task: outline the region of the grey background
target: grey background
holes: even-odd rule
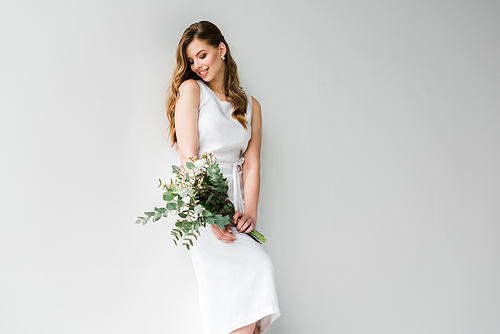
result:
[[[500,4],[496,1],[151,1],[3,1],[0,12],[0,152],[0,333],[201,333],[195,278],[188,251],[174,246],[169,237],[173,219],[143,226],[133,225],[136,216],[162,203],[157,178],[169,178],[172,164],[178,164],[178,154],[167,145],[162,91],[173,71],[175,47],[184,29],[193,22],[208,19],[220,26],[238,63],[243,87],[261,102],[263,113],[262,189],[258,227],[269,239],[266,247],[275,263],[282,315],[267,333],[498,333],[500,329],[500,223],[500,62]]]

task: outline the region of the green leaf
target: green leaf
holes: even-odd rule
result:
[[[203,215],[204,217],[208,217],[212,215],[212,214],[209,210],[205,210],[204,212],[203,210]]]
[[[156,214],[155,212],[144,212],[146,216],[147,215],[149,217],[150,217]]]
[[[189,169],[193,169],[195,166],[192,162],[188,161],[187,163],[186,161],[186,167]]]
[[[177,200],[177,205],[180,207],[185,205],[185,203],[180,199]]]
[[[173,194],[168,192],[168,191],[163,193],[163,200],[165,201],[169,201],[174,200],[172,199],[176,196]]]
[[[163,213],[163,217],[167,218],[168,216],[168,211],[166,211]]]
[[[190,249],[190,247],[188,243],[184,243],[182,244],[186,246],[189,251]]]
[[[144,225],[149,221],[151,217],[150,216],[148,217],[145,219],[144,218],[143,225]]]
[[[175,245],[177,246],[177,241],[174,239],[172,239]]]
[[[224,221],[217,221],[216,219],[215,224],[215,225],[222,229],[225,229],[225,225],[226,225]]]
[[[183,213],[179,213],[178,216],[182,218],[186,218],[187,216],[187,214]]]
[[[200,214],[202,211],[203,207],[201,205],[197,205],[194,209],[194,211],[198,214]]]
[[[166,208],[169,210],[175,210],[177,207],[176,203],[167,203]]]
[[[209,224],[209,225],[213,225],[215,220],[214,219],[213,217],[206,217],[205,220],[205,222]]]
[[[135,224],[140,224],[141,223],[141,219],[139,219],[135,221]]]
[[[162,217],[162,213],[160,212],[156,214],[153,218],[153,222],[155,222],[161,218]]]
[[[172,165],[173,173],[178,174],[181,170],[178,166]]]

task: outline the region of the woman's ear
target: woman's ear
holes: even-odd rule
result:
[[[226,51],[226,46],[224,42],[221,42],[219,45],[219,53],[221,58],[224,57],[225,57]]]

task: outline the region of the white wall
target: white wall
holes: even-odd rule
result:
[[[170,165],[178,163],[177,153],[166,144],[162,89],[168,83],[174,64],[174,50],[183,31],[190,23],[208,18],[221,28],[238,63],[244,87],[262,103],[264,119],[263,165],[259,228],[268,238],[267,249],[275,263],[282,315],[268,333],[498,333],[500,329],[500,224],[500,43],[500,5],[494,1],[223,1],[2,1],[0,13],[0,160],[0,333],[200,333],[196,283],[188,251],[175,247],[168,237],[174,220],[141,226],[134,225],[135,216],[162,203],[157,178],[169,178]]]

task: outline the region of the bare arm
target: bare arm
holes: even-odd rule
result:
[[[198,110],[200,102],[200,88],[198,84],[195,80],[190,79],[183,82],[179,88],[180,94],[177,101],[175,111],[175,122],[178,150],[179,148],[179,156],[185,170],[188,171],[186,164],[189,157],[193,156],[198,158]],[[229,225],[225,230],[220,228],[213,224],[211,228],[214,234],[219,240],[230,243],[234,242],[236,237],[232,234]]]
[[[257,219],[257,213],[260,189],[260,162],[261,148],[262,126],[261,108],[259,103],[256,99],[252,97],[251,139],[243,156],[245,160],[243,167],[243,183],[245,203],[244,214],[234,215],[236,216],[235,221],[241,216],[240,222],[239,222],[237,227],[238,231],[248,233],[254,229]]]
[[[194,80],[186,80],[179,88],[180,94],[177,101],[175,109],[175,126],[180,160],[186,171],[188,170],[185,165],[189,157],[193,156],[198,157],[198,109],[200,102],[200,89],[197,82]]]

